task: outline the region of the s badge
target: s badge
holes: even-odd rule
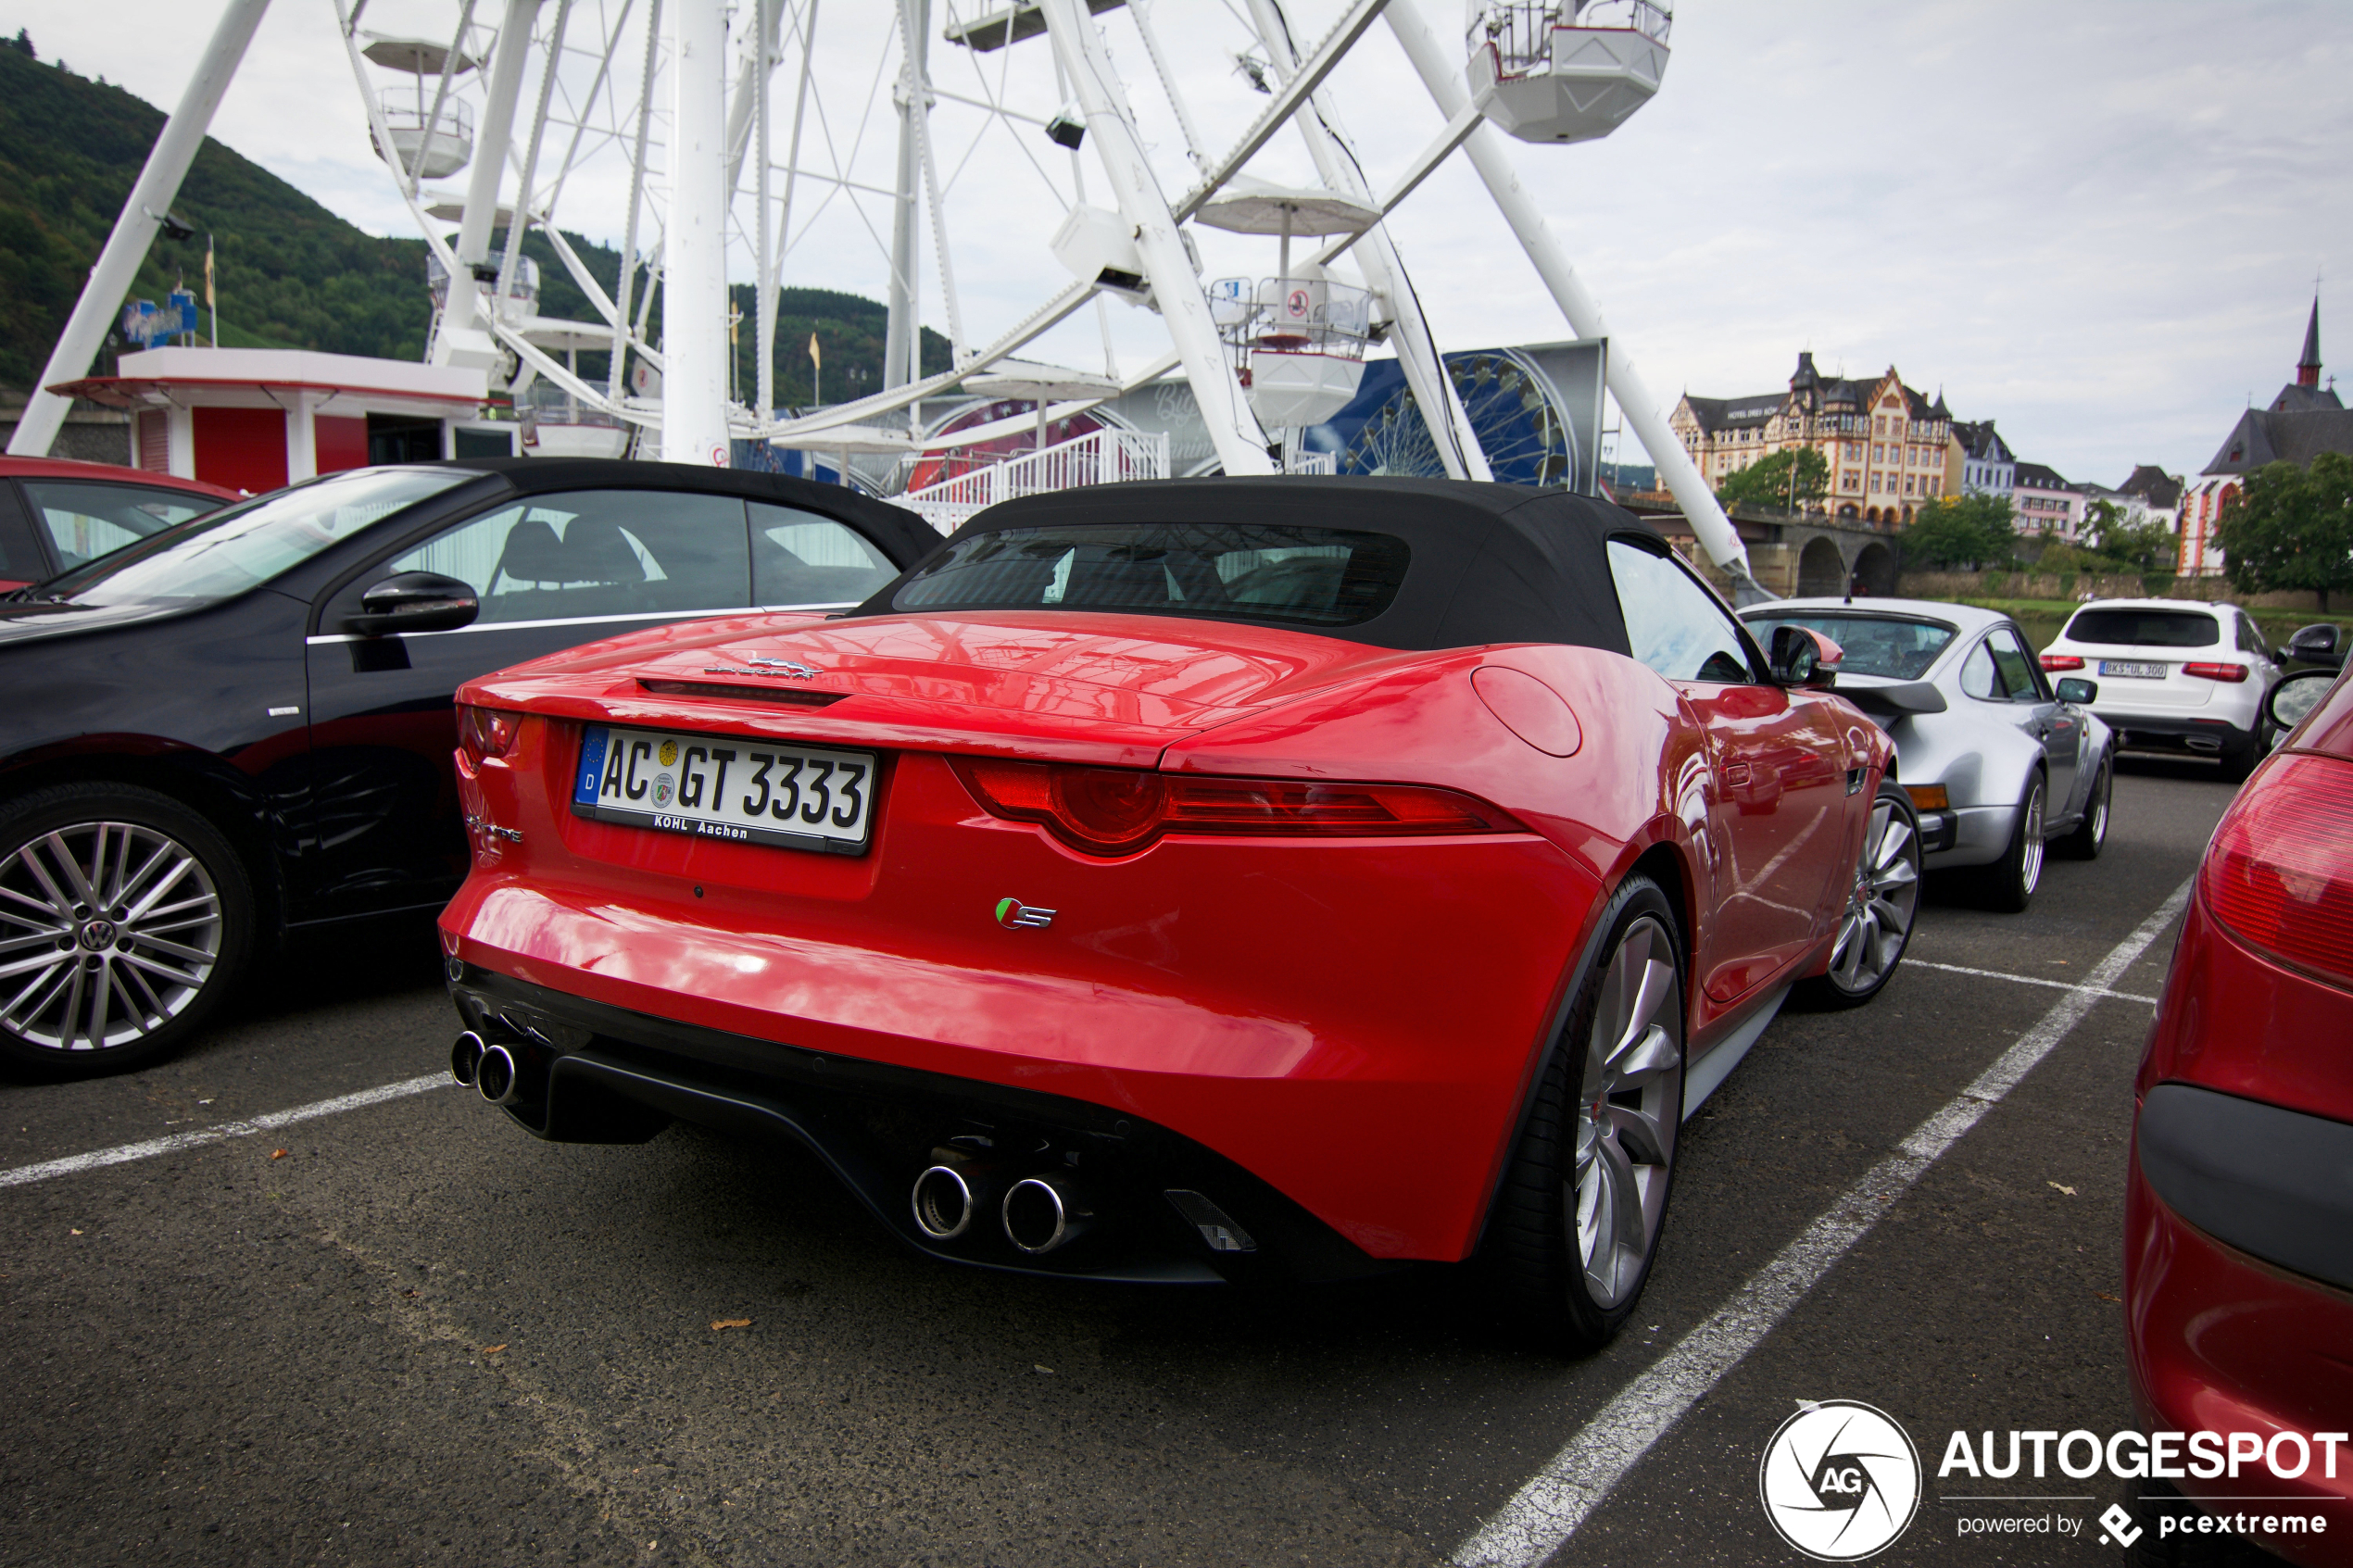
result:
[[[1011,929],[1044,929],[1050,926],[1057,912],[1052,909],[1026,906],[1017,899],[1007,897],[1000,900],[995,907],[995,918],[1000,924]]]

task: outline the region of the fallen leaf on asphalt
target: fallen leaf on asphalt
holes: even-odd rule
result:
[[[1039,1364],[1033,1363],[1034,1370],[1041,1374],[1051,1375],[1056,1375],[1054,1369]]]
[[[749,1318],[715,1320],[711,1324],[711,1331],[717,1331],[751,1326],[752,1320]]]
[[[2047,1185],[2068,1196],[2072,1197],[2077,1195],[2077,1191],[2074,1186],[2063,1185],[2054,1181],[2045,1181]]]
[[[2095,1298],[2115,1303],[2120,1300],[2119,1297],[2113,1293],[2103,1291],[2094,1292]]]
[[[481,1353],[487,1355],[500,1352],[509,1347],[503,1342],[499,1344],[484,1347]]]
[[[81,1236],[84,1234],[82,1230],[79,1228],[71,1228],[69,1234],[73,1236]]]
[[[273,1150],[270,1158],[274,1160],[288,1157],[289,1153],[288,1149],[281,1148]]]

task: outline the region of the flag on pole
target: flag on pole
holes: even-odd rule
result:
[[[821,370],[822,366],[820,345],[817,334],[812,331],[808,346],[808,353],[814,368]]]
[[[208,232],[208,247],[205,261],[205,300],[207,314],[210,320],[213,346],[218,347],[218,326],[215,284],[214,245],[212,235]]]
[[[822,360],[818,335],[812,330],[808,347],[808,352],[812,363],[812,405],[822,407],[821,385]]]

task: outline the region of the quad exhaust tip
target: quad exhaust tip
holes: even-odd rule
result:
[[[915,1181],[912,1195],[914,1220],[926,1237],[945,1242],[965,1235],[981,1205],[965,1175],[950,1165],[936,1164],[924,1171]]]
[[[476,1084],[479,1067],[487,1047],[483,1035],[469,1029],[459,1034],[453,1044],[450,1059],[450,1072],[453,1080],[459,1085],[472,1086]]]
[[[513,1105],[520,1098],[519,1074],[515,1059],[504,1045],[492,1045],[482,1052],[475,1071],[475,1085],[484,1099],[497,1106]]]
[[[1034,1257],[1050,1253],[1078,1238],[1089,1228],[1093,1216],[1074,1182],[1059,1173],[1025,1178],[1008,1189],[1000,1210],[1005,1236],[1016,1248]]]

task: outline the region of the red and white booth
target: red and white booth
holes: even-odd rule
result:
[[[115,375],[59,383],[48,391],[131,410],[133,466],[258,494],[322,473],[378,463],[515,454],[517,423],[488,420],[485,370],[307,351],[176,346],[123,354]]]

